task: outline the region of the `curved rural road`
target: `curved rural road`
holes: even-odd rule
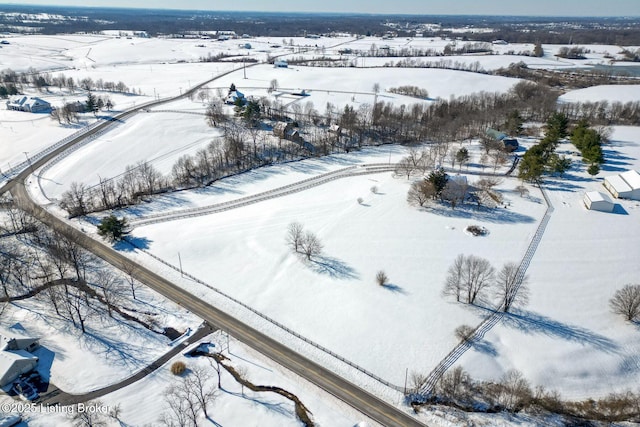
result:
[[[329,370],[293,351],[284,345],[276,341],[191,294],[163,277],[140,265],[136,267],[135,278],[166,297],[191,311],[205,321],[226,331],[247,345],[338,398],[372,419],[387,427],[421,427],[425,425],[410,415],[349,382]],[[0,194],[10,191],[17,205],[31,214],[46,225],[71,239],[117,268],[132,263],[130,259],[100,241],[93,239],[44,209],[30,198],[24,182],[31,172],[27,168],[0,189]],[[73,139],[63,146],[32,163],[31,170],[41,167],[66,149],[108,126],[110,122],[106,122],[88,132]],[[117,115],[114,119],[122,119],[138,111],[134,109]],[[173,100],[169,99],[145,106],[146,108]],[[186,92],[183,96],[207,83],[206,82]]]
[[[247,345],[323,389],[386,427],[423,427],[424,425],[408,414],[347,381],[329,370],[293,351],[284,345],[276,341],[191,294],[168,280],[143,266],[137,265],[134,277],[141,282],[195,314],[205,321],[226,331]],[[14,180],[11,189],[11,193],[17,205],[31,214],[46,225],[59,232],[119,269],[133,261],[100,241],[94,239],[66,223],[31,200],[22,180]],[[18,177],[24,179],[29,171],[25,171]]]

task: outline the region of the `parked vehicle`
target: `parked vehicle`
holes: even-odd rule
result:
[[[13,384],[12,391],[21,396],[27,400],[32,401],[38,398],[39,395],[35,387],[26,381],[22,380]]]

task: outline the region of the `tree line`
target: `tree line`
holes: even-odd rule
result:
[[[92,91],[96,90],[123,93],[135,93],[135,89],[130,89],[126,84],[121,81],[117,82],[106,81],[100,78],[94,81],[90,76],[78,80],[72,77],[68,77],[63,73],[54,74],[47,72],[40,72],[31,66],[27,71],[20,73],[10,69],[6,69],[0,70],[0,81],[6,89],[13,88],[20,93],[23,91],[23,86],[31,86],[41,92],[45,90],[49,87],[56,87],[60,90],[67,89],[72,93],[79,89],[86,91]]]

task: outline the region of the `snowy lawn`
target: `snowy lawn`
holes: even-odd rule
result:
[[[486,254],[496,265],[520,259],[545,208],[538,197],[521,198],[512,191],[518,181],[508,180],[502,185],[510,207],[477,213],[471,206],[453,211],[449,208],[419,209],[407,205],[406,196],[410,181],[386,173],[341,179],[302,192],[213,215],[140,227],[133,232],[135,238],[147,244],[151,252],[175,265],[180,252],[184,270],[354,362],[396,384],[403,384],[405,369],[428,371],[455,345],[454,329],[462,323],[477,324],[479,315],[440,296],[447,268],[459,253]],[[318,235],[324,245],[324,255],[309,262],[292,253],[285,243],[287,227],[293,221],[301,222],[306,229]],[[470,223],[485,226],[491,233],[483,238],[471,237],[463,231]],[[375,283],[376,272],[381,268],[390,276],[390,285],[382,288]],[[372,185],[378,186],[378,195],[369,192]],[[175,230],[179,230],[180,240],[174,240]],[[202,292],[202,285],[194,285],[198,293]]]
[[[638,237],[640,233],[640,202],[614,199],[617,204],[614,213],[588,211],[581,202],[585,191],[606,191],[602,185],[602,177],[630,169],[640,170],[640,129],[631,127],[613,127],[612,143],[604,147],[606,162],[597,179],[591,179],[579,159],[575,159],[574,167],[566,179],[548,179],[546,185],[555,209],[541,243],[529,269],[531,300],[527,307],[507,318],[486,336],[484,344],[464,355],[460,362],[476,378],[495,379],[508,369],[518,369],[534,384],[558,390],[566,399],[583,399],[631,389],[636,391],[640,372],[640,327],[624,321],[609,310],[609,301],[615,291],[628,283],[637,283],[640,275]],[[575,151],[575,147],[564,143],[559,149],[566,152]]]

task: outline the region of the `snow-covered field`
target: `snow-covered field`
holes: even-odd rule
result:
[[[311,189],[221,213],[137,227],[132,234],[149,252],[176,266],[179,256],[185,271],[351,361],[397,385],[403,385],[406,371],[428,373],[457,342],[453,330],[461,324],[476,325],[484,314],[440,296],[447,269],[457,254],[476,254],[490,259],[496,268],[509,261],[519,262],[545,210],[539,191],[531,187],[530,197],[521,197],[513,190],[520,182],[506,178],[500,187],[508,207],[480,213],[471,208],[418,209],[407,205],[406,195],[410,182],[389,172],[339,179]],[[506,319],[486,335],[484,342],[458,360],[476,379],[495,379],[511,368],[520,369],[531,383],[558,390],[565,398],[580,399],[636,387],[640,373],[640,329],[612,315],[607,304],[614,291],[627,283],[638,283],[639,203],[622,201],[614,214],[587,211],[582,204],[583,191],[601,189],[602,176],[631,168],[640,169],[640,128],[615,127],[602,172],[592,180],[577,157],[568,178],[548,180],[546,187],[555,210],[528,272],[531,291],[530,305]],[[282,70],[263,64],[243,70],[240,63],[190,63],[207,54],[251,55],[263,61],[269,55],[291,53],[290,39],[253,39],[228,41],[143,39],[108,36],[14,36],[0,58],[0,68],[62,70],[68,77],[121,81],[143,95],[113,95],[118,111],[152,99],[173,96],[229,70],[234,72],[209,84],[210,91],[225,90],[233,83],[248,96],[269,96],[286,104],[311,102],[321,113],[329,102],[336,106],[373,104],[373,84],[380,84],[379,100],[405,105],[477,92],[506,92],[519,80],[459,71],[434,69],[290,67]],[[41,180],[31,179],[31,191],[57,199],[73,180],[93,185],[101,178],[119,175],[126,166],[146,159],[166,174],[177,157],[197,150],[218,135],[199,115],[170,112],[147,112],[138,114],[40,173]],[[104,332],[105,338],[122,340],[133,354],[145,353],[134,363],[114,362],[116,355],[82,336],[78,347],[74,333],[34,319],[31,311],[14,308],[3,311],[0,332],[18,328],[43,338],[44,348],[56,353],[51,366],[51,381],[68,391],[84,391],[116,381],[162,353],[161,340],[109,327]],[[131,217],[217,203],[255,194],[352,165],[395,162],[407,153],[403,147],[386,147],[268,167],[223,180],[208,188],[164,196],[124,212]],[[46,116],[0,110],[0,170],[4,170],[74,132],[79,127],[63,127]],[[349,426],[361,420],[358,415],[237,343],[232,342],[252,379],[288,388],[302,397],[322,425]],[[216,423],[243,426],[247,411],[262,425],[296,425],[289,407],[274,398],[239,397],[227,376],[228,389],[216,401]],[[447,57],[453,61],[476,62],[488,70],[521,61],[538,68],[574,67],[606,62],[603,55],[618,55],[618,46],[591,46],[585,61],[557,60],[553,55],[562,46],[546,46],[543,59],[508,54],[532,48],[531,44],[493,46],[500,55]],[[105,398],[106,403],[122,405],[125,422],[135,425],[156,421],[163,390],[172,378],[162,369],[145,380]],[[437,39],[388,40],[340,38],[312,40],[293,37],[293,44],[314,50],[305,55],[335,55],[338,48],[368,49],[372,44],[442,49],[449,41]],[[309,262],[290,252],[285,241],[287,226],[297,220],[324,243],[324,256]],[[560,101],[636,101],[639,86],[604,86],[569,92]],[[185,289],[235,312],[235,305],[201,284],[180,280]],[[429,90],[430,100],[422,101],[385,92],[400,85],[414,85]],[[184,99],[158,109],[204,112],[202,102]],[[137,250],[130,256],[175,278],[177,274]],[[474,238],[463,231],[470,223],[487,227],[489,236]],[[53,88],[40,96],[57,104],[72,97]],[[374,282],[377,270],[386,271],[392,284],[382,288]],[[270,332],[273,326],[243,313],[249,323]],[[380,65],[393,58],[365,58],[364,66]],[[294,98],[289,92],[304,89],[311,96]],[[51,418],[34,419],[33,425],[51,425]],[[271,80],[278,79],[279,90],[267,93]],[[187,316],[178,320],[190,325],[196,320]],[[278,337],[287,343],[287,334],[279,330]],[[240,48],[239,43],[251,43],[252,49]]]
[[[403,383],[405,368],[429,372],[457,341],[452,331],[462,323],[477,324],[480,317],[461,306],[442,299],[440,295],[448,266],[459,253],[490,253],[496,265],[520,259],[545,207],[537,200],[522,199],[511,191],[518,183],[508,179],[504,184],[510,208],[476,214],[470,207],[462,210],[439,209],[435,212],[419,210],[407,205],[406,196],[410,181],[384,173],[337,180],[313,189],[214,215],[157,224],[136,228],[133,233],[136,238],[149,241],[149,251],[170,262],[180,253],[185,270],[348,359],[398,385]],[[325,247],[323,256],[310,263],[291,253],[285,242],[287,225],[296,220],[319,237]],[[492,233],[483,239],[468,235],[463,231],[470,224],[484,225]],[[391,285],[383,288],[375,284],[375,274],[381,268],[390,276]],[[180,230],[181,239],[177,243],[169,230]],[[370,186],[378,187],[379,194],[370,193]],[[356,201],[360,196],[364,199],[361,205]]]
[[[585,399],[628,390],[636,390],[640,376],[640,329],[610,312],[608,302],[616,290],[628,283],[638,283],[640,248],[637,241],[640,234],[640,202],[616,200],[616,210],[611,214],[585,210],[582,200],[585,191],[606,191],[602,185],[602,177],[630,169],[640,169],[640,129],[633,127],[613,127],[612,143],[605,148],[606,162],[597,180],[589,179],[579,159],[574,159],[574,169],[567,178],[548,180],[546,187],[555,210],[528,272],[531,292],[530,305],[513,316],[509,316],[486,336],[485,345],[466,353],[460,362],[473,376],[485,379],[498,377],[508,369],[518,369],[534,384],[557,390],[564,398]],[[568,144],[559,148],[574,151]]]
[[[43,172],[39,181],[45,194],[50,198],[59,198],[62,193],[67,190],[72,182],[82,182],[90,186],[98,184],[100,180],[113,177],[124,172],[126,166],[135,166],[138,162],[147,161],[155,167],[161,174],[170,175],[172,166],[178,158],[184,155],[191,154],[207,145],[220,134],[219,130],[208,127],[202,114],[187,114],[179,112],[142,112],[126,120],[109,132],[99,137],[87,145],[69,154],[65,159]],[[87,158],[101,159],[98,163],[87,161]],[[201,102],[197,104],[201,109]]]
[[[617,102],[625,103],[630,102],[638,102],[640,99],[640,85],[602,85],[570,91],[562,95],[559,99],[560,102],[585,102],[606,101],[610,103]]]

